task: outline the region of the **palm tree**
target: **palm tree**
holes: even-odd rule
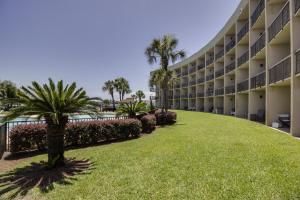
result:
[[[143,101],[141,100],[145,98],[145,95],[143,91],[142,90],[138,90],[136,93],[136,95],[139,100],[139,102]]]
[[[56,84],[49,78],[49,84],[45,84],[41,85],[34,81],[32,82],[32,86],[24,87],[23,85],[17,93],[19,106],[12,109],[9,112],[2,121],[5,122],[12,120],[22,115],[30,116],[37,115],[39,119],[44,118],[46,122],[47,126],[48,158],[48,163],[49,167],[55,167],[64,165],[64,135],[69,116],[76,113],[93,114],[98,113],[98,103],[95,98],[89,98],[83,88],[76,89],[76,84],[75,82],[70,85],[64,86],[62,80]]]
[[[3,107],[1,108],[5,111],[7,111],[13,107],[13,104],[9,102],[9,100],[18,98],[17,97],[17,90],[18,90],[16,86],[13,82],[9,81],[2,81],[4,82],[0,82],[0,108]]]
[[[177,44],[178,46],[178,41],[174,36],[170,35],[165,35],[161,38],[158,38],[153,40],[148,48],[146,48],[145,53],[146,56],[148,60],[149,64],[153,64],[159,61],[162,70],[167,71],[168,71],[168,67],[170,62],[174,63],[178,60],[184,58],[186,53],[182,50],[176,50]],[[163,112],[167,111],[168,109],[168,76],[164,76],[164,79],[161,85],[162,91],[162,108]]]
[[[113,109],[116,110],[115,104],[114,93],[115,86],[115,82],[111,80],[105,82],[103,88],[102,86],[102,90],[105,92],[108,91],[108,92],[111,96],[113,105]]]
[[[153,71],[150,76],[149,82],[149,86],[152,87],[157,86],[155,87],[162,88],[165,80],[167,79],[168,81],[167,83],[168,87],[172,87],[172,85],[179,81],[179,80],[176,75],[174,71],[168,70],[166,71],[162,69],[158,69],[154,71]],[[164,100],[160,99],[161,102],[164,102],[162,101]]]
[[[128,115],[129,118],[136,118],[137,114],[142,114],[146,113],[147,110],[146,105],[144,102],[131,102],[127,103],[122,103],[119,107],[117,111],[117,115]]]
[[[116,79],[115,80],[115,86],[116,90],[119,94],[119,98],[121,102],[124,98],[125,94],[129,94],[131,92],[130,88],[129,83],[125,78],[121,77],[120,77]]]

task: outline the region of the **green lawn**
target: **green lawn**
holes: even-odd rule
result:
[[[245,120],[224,116],[193,112],[178,111],[178,121],[176,125],[157,129],[153,134],[135,140],[107,145],[67,151],[66,156],[81,159],[87,158],[94,162],[92,168],[85,174],[78,175],[69,180],[69,184],[56,184],[47,192],[41,192],[37,189],[30,190],[27,195],[28,199],[127,199],[131,200],[136,199],[236,199],[300,199],[300,141],[292,137],[255,123]],[[30,161],[38,161],[47,157],[43,155],[35,157]]]

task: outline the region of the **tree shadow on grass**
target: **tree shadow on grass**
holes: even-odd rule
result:
[[[48,169],[44,161],[37,163],[32,163],[29,165],[22,168],[18,168],[13,171],[0,175],[0,200],[3,195],[7,199],[14,199],[19,196],[25,196],[31,189],[38,188],[42,192],[46,192],[50,191],[54,189],[54,183],[66,185],[72,184],[72,181],[77,181],[76,175],[89,173],[87,172],[92,169],[93,163],[86,159],[84,160],[76,160],[73,158],[66,159],[66,165],[64,166],[53,169]]]

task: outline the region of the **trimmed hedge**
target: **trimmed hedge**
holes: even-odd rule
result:
[[[161,112],[161,110],[157,110],[155,113],[156,121],[157,125],[170,125],[176,123],[177,118],[177,114],[174,112],[169,111],[166,113]]]
[[[147,114],[149,115],[145,115],[140,119],[142,124],[142,131],[145,133],[150,133],[154,130],[155,130],[156,123],[156,119],[155,115]]]
[[[65,147],[67,147],[96,144],[102,142],[108,142],[114,140],[126,139],[139,137],[141,133],[142,126],[140,121],[135,119],[127,119],[123,120],[92,121],[70,123],[67,125],[65,135]],[[14,127],[11,131],[10,137],[11,145],[11,152],[14,153],[32,150],[45,150],[47,147],[47,135],[46,124],[32,124],[30,125],[21,125]]]

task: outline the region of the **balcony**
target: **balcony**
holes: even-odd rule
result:
[[[262,72],[258,74],[251,78],[251,89],[260,88],[260,87],[264,87],[266,83],[266,75],[265,71],[263,72]]]
[[[290,77],[291,73],[291,60],[290,56],[289,56],[285,58],[269,70],[269,84],[276,83],[276,82],[285,80],[285,79]]]
[[[181,84],[182,87],[185,88],[183,87],[188,87],[188,82],[185,82]]]
[[[174,88],[180,88],[182,86],[179,84],[175,84]]]
[[[184,76],[188,75],[188,70],[183,70],[181,73],[182,76]]]
[[[289,2],[287,2],[283,8],[268,29],[269,37],[269,42],[274,39],[276,35],[280,32],[289,21],[290,19],[289,6]]]
[[[199,98],[203,98],[204,97],[204,93],[203,92],[199,92],[198,94],[197,92],[197,97]]]
[[[208,89],[206,92],[206,96],[209,97],[210,97],[214,95],[214,90],[212,89]]]
[[[223,88],[219,88],[215,90],[215,96],[220,96],[224,95],[224,88],[222,87]]]
[[[206,77],[206,81],[210,81],[210,80],[214,79],[214,74],[210,74],[212,75],[207,75]]]
[[[176,76],[179,77],[181,76],[181,72],[179,71],[180,72],[176,72]]]
[[[226,46],[226,53],[230,51],[235,45],[235,41],[233,38]]]
[[[194,73],[196,71],[196,67],[194,66],[190,68],[189,71],[190,74]]]
[[[174,99],[180,99],[180,95],[176,95],[175,94]]]
[[[223,48],[216,54],[215,58],[216,56],[216,60],[217,60],[223,57],[224,53],[224,48]]]
[[[173,96],[168,96],[168,100],[173,100]]]
[[[196,94],[195,93],[191,93],[190,95],[189,93],[189,98],[196,98]]]
[[[205,63],[202,63],[197,66],[197,70],[200,70],[205,68]]]
[[[197,80],[197,84],[200,84],[204,82],[206,80],[204,78],[200,78]]]
[[[235,85],[233,85],[225,87],[225,93],[227,94],[231,94],[235,93]]]
[[[235,66],[236,64],[234,60],[233,62],[226,66],[225,69],[226,73],[228,73],[234,70],[235,68]]]
[[[295,73],[298,74],[300,73],[300,51],[299,49],[296,53],[296,68]]]
[[[247,50],[243,55],[239,57],[237,61],[238,63],[238,67],[246,63],[249,59],[249,51]]]
[[[188,98],[188,94],[183,94],[182,96],[181,94],[181,98]]]
[[[206,64],[207,62],[207,66],[213,63],[214,61],[214,56],[211,56],[208,60],[207,58]]]
[[[196,85],[196,80],[193,80],[189,81],[189,86],[193,86]]]
[[[294,3],[295,9],[295,13],[297,13],[300,7],[300,0],[295,0]]]
[[[259,38],[251,47],[251,57],[253,57],[265,47],[265,41],[266,43],[265,37],[265,33],[263,33]]]
[[[249,22],[247,21],[243,27],[241,29],[237,35],[237,41],[239,42],[249,31]]]
[[[239,83],[238,82],[237,88],[237,92],[242,92],[248,90],[249,90],[249,80],[248,79],[243,81]]]
[[[219,69],[221,70],[217,70],[215,73],[215,77],[217,78],[220,77],[224,75],[224,69]]]
[[[258,5],[255,10],[251,16],[251,25],[253,26],[256,22],[259,17],[265,8],[265,0],[261,0],[258,4]]]

